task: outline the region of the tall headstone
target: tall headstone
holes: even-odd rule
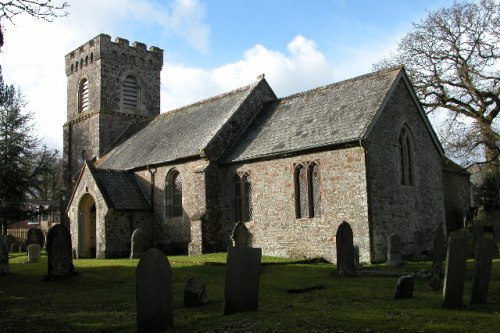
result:
[[[419,259],[421,258],[424,251],[424,233],[420,230],[416,230],[414,233],[414,257],[415,259]]]
[[[447,257],[445,272],[445,277],[443,289],[443,307],[452,309],[462,307],[464,288],[466,266],[466,248],[465,244],[466,240],[464,237],[458,237],[454,236],[449,238]]]
[[[137,316],[137,331],[140,333],[159,332],[173,326],[173,309],[172,304],[173,300],[172,285],[172,274],[170,264],[164,253],[156,248],[151,248],[141,257],[136,270],[136,294]]]
[[[491,273],[493,252],[494,250],[494,240],[491,238],[482,238],[478,240],[478,246],[475,265],[473,279],[471,299],[471,304],[486,303],[490,277]]]
[[[446,255],[445,236],[442,227],[438,226],[435,233],[433,244],[432,259],[433,259],[432,266],[432,275],[430,283],[431,287],[435,290],[439,290],[441,283],[441,278],[443,274],[443,263]]]
[[[392,235],[388,237],[387,250],[387,259],[386,266],[391,267],[395,267],[401,264],[401,243],[399,235],[393,234]]]
[[[132,234],[131,239],[131,249],[130,258],[141,258],[143,254],[147,251],[147,238],[145,233],[142,229],[138,228],[137,227]]]
[[[240,312],[253,311],[257,311],[258,306],[260,275],[260,266],[262,253],[262,249],[258,248],[242,247],[229,247],[228,252],[225,273],[224,306],[224,315]]]
[[[7,242],[7,236],[3,235],[0,235],[0,276],[2,275],[9,274],[9,256]]]
[[[233,229],[233,231],[231,237],[233,244],[233,246],[240,247],[251,247],[251,234],[247,227],[246,227],[244,223],[240,222],[238,222]]]
[[[43,248],[45,241],[45,237],[43,233],[40,229],[36,228],[33,227],[28,230],[27,235],[26,245],[28,246],[32,244],[37,244],[42,248]]]
[[[206,283],[200,278],[194,277],[187,280],[184,292],[184,307],[192,307],[201,306],[207,303],[208,300]]]
[[[48,272],[47,279],[52,280],[72,276],[75,274],[72,255],[72,249],[70,232],[63,224],[55,224],[49,231],[47,237]]]
[[[336,237],[337,263],[337,275],[342,276],[353,276],[355,271],[354,258],[353,233],[350,225],[344,220],[339,226],[337,230]]]
[[[28,261],[31,262],[35,262],[40,260],[40,248],[41,248],[39,244],[31,244],[27,247],[28,255]]]

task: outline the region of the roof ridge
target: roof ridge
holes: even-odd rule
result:
[[[312,92],[318,91],[350,83],[364,79],[388,73],[393,71],[400,70],[404,70],[404,65],[400,65],[396,66],[387,68],[377,71],[361,75],[351,78],[343,80],[329,84],[314,88],[310,89],[283,97],[279,99],[280,101],[288,99],[294,98],[308,94]]]

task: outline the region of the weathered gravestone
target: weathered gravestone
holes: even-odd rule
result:
[[[136,294],[137,316],[137,331],[140,333],[159,332],[173,326],[173,309],[172,304],[173,300],[172,287],[172,276],[170,264],[164,253],[156,248],[151,248],[141,257],[136,270]]]
[[[260,267],[262,252],[262,248],[238,247],[229,247],[228,250],[225,272],[224,307],[224,315],[240,312],[251,311],[257,311],[258,306],[260,275]]]
[[[240,222],[238,222],[233,229],[231,237],[232,242],[233,246],[240,247],[251,247],[251,234],[247,227],[246,227],[244,223]]]
[[[131,248],[130,259],[135,258],[141,258],[143,254],[147,251],[147,238],[145,233],[142,229],[138,228],[133,231],[131,238]]]
[[[58,224],[52,227],[49,231],[47,237],[48,272],[46,279],[50,280],[73,276],[75,274],[72,255],[72,249],[70,232],[64,225]]]
[[[40,258],[40,245],[38,244],[31,244],[27,247],[28,255],[28,261],[31,262],[35,262],[39,260]]]
[[[200,278],[190,278],[187,282],[184,291],[184,307],[192,307],[201,306],[207,303],[208,298],[207,295],[207,290],[206,283]]]
[[[40,229],[36,228],[30,228],[27,233],[27,237],[26,244],[28,246],[32,244],[37,244],[42,248],[43,248],[45,241],[45,237],[43,233]]]
[[[7,242],[7,237],[4,235],[0,235],[0,275],[10,274],[9,273],[9,256]]]
[[[500,219],[492,222],[493,229],[494,235],[495,241],[496,239],[496,244],[499,255],[500,255]]]
[[[8,249],[11,249],[12,245],[13,244],[17,241],[16,240],[14,236],[10,234],[8,234],[7,237],[7,243]]]
[[[430,285],[434,290],[438,290],[441,285],[441,278],[443,274],[443,263],[446,255],[445,236],[443,230],[443,228],[438,226],[436,230],[434,238],[433,245],[432,259],[433,259]]]
[[[422,256],[425,249],[424,246],[424,233],[420,230],[416,230],[414,233],[414,258],[418,260],[418,259],[422,259]]]
[[[387,260],[385,265],[389,267],[395,267],[401,264],[401,243],[400,238],[398,235],[392,234],[392,235],[388,237],[387,248]]]
[[[15,253],[19,252],[19,244],[17,243],[13,243],[11,246],[11,253]]]
[[[398,280],[395,288],[394,297],[396,299],[411,298],[413,294],[414,286],[414,280],[413,276],[409,275],[405,275],[407,276],[401,276]]]
[[[353,276],[355,271],[354,258],[353,233],[350,225],[344,220],[339,226],[337,230],[336,237],[337,263],[337,276]]]
[[[445,272],[445,278],[443,288],[443,302],[442,306],[446,308],[460,308],[462,305],[464,288],[466,265],[466,248],[465,244],[467,240],[463,237],[453,236],[455,237],[450,237],[448,246],[447,257]]]
[[[481,238],[478,242],[478,246],[475,265],[473,279],[471,299],[471,304],[486,303],[489,283],[491,272],[493,252],[494,250],[494,240],[491,238]]]

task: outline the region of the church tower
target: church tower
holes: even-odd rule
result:
[[[65,69],[67,77],[67,120],[63,127],[64,137],[63,159],[64,181],[68,196],[72,190],[74,180],[78,175],[85,160],[97,159],[111,149],[114,141],[129,125],[160,114],[160,73],[163,63],[163,50],[153,46],[148,49],[144,43],[134,42],[130,47],[128,39],[116,38],[114,43],[109,35],[100,34],[65,56]]]

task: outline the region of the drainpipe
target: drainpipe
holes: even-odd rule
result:
[[[150,174],[150,182],[151,186],[150,191],[150,199],[151,211],[154,211],[154,198],[155,180],[155,175],[157,171],[157,168],[153,168],[148,165],[148,170]]]

